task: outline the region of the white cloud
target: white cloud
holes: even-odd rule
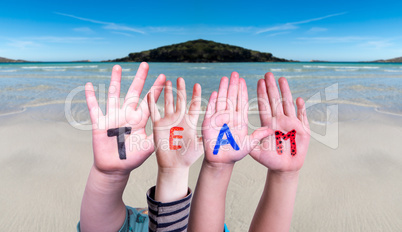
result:
[[[256,27],[249,26],[249,27],[240,26],[238,27],[234,26],[230,27],[206,27],[201,25],[189,27],[132,27],[111,22],[101,21],[58,12],[54,12],[57,14],[68,17],[84,21],[102,25],[104,29],[112,31],[128,32],[132,32],[141,34],[154,33],[175,33],[188,34],[192,33],[215,34],[245,33],[255,34],[268,33],[266,32],[288,31],[293,30],[299,28],[297,25],[309,23],[315,21],[323,20],[324,19],[341,15],[346,14],[344,11],[344,13],[332,14],[321,17],[315,18],[294,22],[284,23],[284,24],[271,27],[264,28]],[[326,29],[322,28],[313,28],[309,30],[318,31],[322,31]],[[275,36],[287,33],[274,33],[268,36]],[[87,30],[89,33],[89,30],[82,28],[82,31]]]
[[[300,40],[310,42],[314,42],[333,43],[345,43],[354,42],[365,41],[370,40],[375,38],[371,37],[353,36],[342,36],[338,37],[301,37],[297,39]]]
[[[370,47],[378,49],[389,47],[393,46],[394,44],[389,41],[391,40],[377,40],[375,41],[368,41],[364,43],[361,44],[361,46],[366,47]]]
[[[157,33],[172,32],[182,32],[186,29],[182,27],[148,27],[146,28],[149,32],[153,33]]]
[[[110,30],[117,30],[134,32],[142,34],[144,34],[146,33],[142,30],[135,28],[117,24],[112,22],[106,22],[80,17],[73,15],[63,13],[55,12],[55,14],[59,14],[60,15],[77,19],[83,21],[85,21],[97,24],[105,25],[104,28]]]
[[[284,31],[282,32],[273,33],[268,35],[266,36],[268,37],[272,37],[276,36],[290,33],[290,31]]]
[[[93,34],[94,32],[91,28],[87,27],[80,27],[78,28],[73,28],[73,31],[80,32],[86,34]]]
[[[95,41],[99,41],[103,39],[104,38],[94,37],[68,37],[48,36],[41,36],[37,37],[33,37],[11,38],[2,38],[8,41],[7,46],[16,48],[21,49],[26,49],[36,47],[40,47],[47,43],[86,43],[90,42],[92,43]]]
[[[261,29],[256,32],[256,34],[259,34],[272,31],[276,31],[291,30],[299,28],[296,25],[304,24],[309,23],[315,21],[323,20],[324,19],[341,15],[346,14],[346,12],[341,12],[343,13],[332,14],[321,17],[304,20],[295,22],[291,22],[287,23],[277,26],[265,28]]]
[[[326,28],[317,27],[313,27],[311,28],[306,32],[311,33],[316,33],[328,31],[328,29]]]
[[[321,17],[305,20],[297,22],[290,23],[293,24],[303,24],[315,21],[317,21],[332,17],[338,16],[346,14],[346,12],[341,12],[343,13],[332,14]]]
[[[127,33],[115,31],[112,31],[113,34],[123,35],[129,37],[134,37],[134,35]]]
[[[247,33],[254,32],[252,31],[256,29],[253,27],[218,27],[214,28],[215,31],[220,32],[239,33]]]
[[[287,23],[285,24],[273,27],[265,28],[257,31],[256,34],[259,34],[267,32],[276,31],[278,31],[291,30],[299,28],[293,24],[289,23]]]
[[[298,38],[298,40],[300,40],[313,43],[354,43],[358,46],[362,47],[379,49],[384,48],[391,47],[395,45],[392,41],[396,40],[400,37],[386,38],[377,37],[363,36],[341,36],[339,37],[306,37]]]
[[[8,46],[14,47],[20,49],[26,49],[30,47],[36,47],[41,45],[36,43],[37,42],[26,40],[14,40],[14,39],[10,41],[12,42],[7,43]]]
[[[110,24],[106,24],[103,28],[108,30],[123,31],[133,32],[143,34],[145,34],[145,32],[141,30],[134,28],[122,25],[120,25],[113,23],[108,23]]]
[[[52,43],[69,43],[92,42],[96,40],[101,40],[104,38],[96,37],[67,37],[49,36],[41,36],[39,37],[30,37],[29,39],[43,42]]]

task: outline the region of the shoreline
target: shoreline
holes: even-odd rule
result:
[[[402,114],[384,111],[380,110],[378,106],[371,106],[362,104],[340,103],[336,103],[330,102],[329,105],[338,105],[339,117],[338,117],[340,122],[352,120],[355,120],[361,117],[361,113],[370,114],[377,114],[385,116],[390,116],[400,118],[402,118]],[[43,103],[30,106],[24,106],[20,111],[0,113],[0,121],[5,120],[10,117],[18,117],[26,115],[34,115],[43,114],[45,111],[49,114],[57,114],[60,116],[61,114],[65,115],[64,109],[65,107],[65,103],[49,102],[51,103]],[[61,122],[68,122],[65,116],[63,117],[56,117],[58,118],[50,117],[48,118],[44,117],[41,119],[45,120],[49,119]],[[80,101],[78,102],[72,102],[72,107],[76,106],[80,104],[85,104],[85,111],[87,111],[86,105],[85,101]],[[253,112],[253,114],[258,111],[258,106],[250,107],[249,112]],[[163,105],[160,103],[158,103],[160,110],[163,110]],[[317,123],[325,123],[325,121]],[[309,113],[308,108],[307,109],[307,113]],[[202,118],[198,119],[202,121]],[[89,113],[87,112],[89,118]]]

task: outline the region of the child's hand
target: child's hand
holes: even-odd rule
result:
[[[273,133],[268,128],[261,128],[255,131],[249,137],[248,132],[248,96],[246,83],[244,79],[239,77],[238,73],[233,72],[228,86],[229,81],[227,77],[222,77],[219,88],[219,93],[212,92],[204,119],[202,132],[203,136],[206,162],[214,165],[233,164],[248,154],[254,147],[258,145],[261,139]],[[226,128],[225,124],[227,125],[236,143],[237,144],[229,144],[225,142],[221,143],[220,147],[216,147],[218,135],[221,133],[222,128]],[[228,139],[228,133],[223,133],[222,139]]]
[[[141,103],[137,109],[137,106],[147,75],[149,68],[148,64],[144,62],[140,64],[136,76],[129,89],[122,107],[120,107],[120,97],[121,67],[116,64],[113,68],[107,102],[107,110],[106,115],[103,115],[97,101],[92,83],[86,83],[85,90],[87,103],[93,127],[93,137],[94,167],[99,171],[106,174],[117,174],[128,175],[130,171],[141,165],[151,154],[154,150],[152,135],[146,136],[145,128],[149,115],[146,98]],[[152,88],[155,93],[157,99],[162,91],[162,87],[165,81],[165,77],[161,74],[155,82]],[[119,148],[125,148],[125,157],[121,157],[122,151],[118,149],[118,131],[110,132],[108,137],[108,129],[122,128],[121,140],[124,138],[125,144]]]
[[[202,140],[198,138],[196,129],[200,110],[201,100],[201,86],[198,84],[194,85],[192,100],[188,113],[186,111],[186,93],[185,82],[183,78],[177,78],[177,96],[176,109],[174,109],[174,100],[172,90],[172,83],[167,80],[164,92],[165,106],[165,114],[162,119],[156,105],[154,97],[152,93],[148,94],[148,100],[149,110],[151,113],[151,119],[154,127],[153,131],[158,165],[160,169],[188,168],[196,161],[203,152]]]
[[[250,155],[257,161],[265,166],[272,172],[296,172],[302,167],[308,148],[310,136],[309,124],[307,119],[304,101],[301,97],[296,100],[297,110],[297,117],[295,110],[290,89],[287,81],[283,76],[278,80],[282,96],[282,103],[274,77],[272,73],[267,73],[264,80],[259,80],[257,89],[260,117],[262,126],[271,128],[278,134],[264,139],[262,145],[253,150]],[[280,131],[285,135],[295,129],[295,138],[291,136],[285,140],[281,135]],[[293,142],[296,143],[291,146]]]
[[[199,157],[203,152],[202,140],[197,137],[197,124],[201,102],[201,87],[198,83],[194,86],[192,100],[188,113],[186,113],[186,95],[185,82],[183,78],[177,78],[177,96],[176,109],[174,109],[174,100],[172,92],[172,83],[167,80],[164,92],[165,96],[165,114],[162,119],[156,106],[156,102],[153,93],[148,94],[148,104],[154,128],[154,140],[156,148],[156,154],[158,166],[158,173],[155,191],[155,200],[161,202],[173,202],[184,198],[188,193],[188,182],[189,168]]]

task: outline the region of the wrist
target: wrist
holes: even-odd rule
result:
[[[106,194],[114,194],[118,193],[123,192],[129,178],[129,174],[117,173],[105,173],[99,170],[94,166],[90,169],[90,174],[89,174],[87,186],[91,188],[94,192],[95,191]]]
[[[158,171],[157,181],[155,191],[155,200],[163,203],[176,201],[182,199],[187,196],[188,190],[188,185],[189,167],[177,168],[160,168],[159,166]]]
[[[299,174],[299,170],[297,171],[278,171],[268,170],[268,177],[269,179],[278,181],[283,182],[298,182]]]
[[[219,171],[228,170],[232,170],[235,164],[235,162],[226,163],[220,162],[214,162],[210,160],[206,159],[207,155],[204,156],[203,165],[207,168],[211,170],[212,171]]]
[[[228,163],[216,163],[210,162],[205,159],[204,158],[201,171],[209,176],[213,177],[214,178],[223,179],[230,178],[231,175],[234,167],[234,163],[226,164]]]

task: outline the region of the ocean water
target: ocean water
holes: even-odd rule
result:
[[[262,78],[267,71],[271,72],[277,77],[285,76],[288,80],[294,97],[303,97],[307,102],[309,114],[318,119],[326,118],[323,114],[325,105],[355,105],[373,108],[382,113],[402,115],[402,64],[354,63],[150,63],[150,69],[142,97],[160,73],[165,74],[174,84],[177,77],[183,77],[186,82],[188,98],[191,99],[192,87],[195,83],[200,83],[203,91],[202,95],[205,100],[203,104],[205,106],[211,93],[218,89],[219,81],[222,76],[230,76],[231,72],[237,71],[247,82],[251,110],[256,110],[256,89],[257,81]],[[98,95],[107,92],[111,71],[114,63],[25,63],[23,64],[0,64],[0,115],[22,112],[28,108],[55,104],[64,105],[67,99],[71,104],[71,116],[78,122],[87,122],[88,118],[83,87],[86,82],[92,82],[98,90]],[[140,63],[120,63],[123,69],[122,86],[122,96],[123,98],[134,77]],[[104,108],[104,101],[100,104]]]

